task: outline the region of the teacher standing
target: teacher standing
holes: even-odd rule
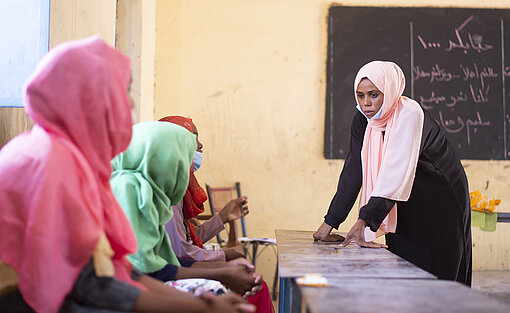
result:
[[[355,77],[354,90],[358,110],[353,119],[351,129],[350,150],[341,173],[336,193],[330,205],[324,222],[313,235],[314,239],[326,241],[343,241],[342,246],[354,242],[363,247],[379,248],[383,247],[442,279],[453,280],[471,286],[472,250],[470,220],[470,203],[467,179],[463,167],[436,121],[417,102],[402,95],[405,85],[405,77],[399,66],[391,62],[373,61],[363,66]],[[347,217],[361,189],[359,217],[345,238],[336,234],[330,234],[332,228],[337,228]],[[386,245],[373,242],[374,238],[386,234]]]

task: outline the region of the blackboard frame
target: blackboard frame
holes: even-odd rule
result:
[[[373,60],[390,60],[400,65],[406,75],[407,85],[404,94],[416,100],[426,108],[444,129],[447,137],[461,159],[502,160],[510,158],[510,10],[506,9],[488,9],[403,7],[359,7],[334,5],[329,8],[328,25],[328,39],[325,131],[324,136],[324,155],[326,159],[344,159],[349,151],[350,126],[355,110],[353,83],[357,70],[366,63]],[[453,77],[449,83],[445,82],[449,73]],[[488,100],[483,99],[486,92]]]

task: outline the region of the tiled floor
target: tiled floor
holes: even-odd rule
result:
[[[474,271],[472,279],[472,288],[488,294],[493,297],[510,304],[510,271]]]

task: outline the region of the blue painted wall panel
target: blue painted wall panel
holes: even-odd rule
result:
[[[36,67],[37,63],[48,50],[49,42],[49,0],[0,0],[0,107],[23,107],[22,94],[24,83]]]

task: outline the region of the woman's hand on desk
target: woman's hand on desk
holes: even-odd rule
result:
[[[366,226],[366,222],[364,220],[358,219],[358,221],[354,224],[349,232],[346,236],[344,241],[340,244],[341,248],[347,246],[350,242],[354,242],[358,244],[358,245],[362,247],[375,248],[388,248],[386,245],[374,242],[366,242],[364,238],[364,230]]]
[[[336,234],[331,234],[332,226],[329,225],[325,223],[323,223],[313,235],[314,240],[319,240],[327,242],[336,242],[343,241],[345,238],[343,236]]]

